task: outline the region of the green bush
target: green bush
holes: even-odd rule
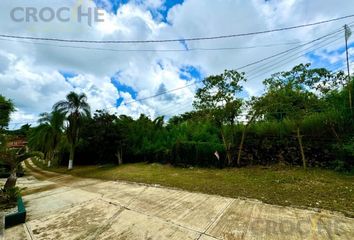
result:
[[[337,158],[333,162],[331,167],[337,171],[344,172],[352,172],[354,168],[354,138],[350,138],[350,139],[346,141],[342,144],[335,144],[333,147]]]

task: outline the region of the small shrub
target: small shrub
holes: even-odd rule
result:
[[[20,188],[16,187],[11,188],[6,190],[7,191],[3,190],[2,189],[3,200],[4,200],[8,203],[16,203],[21,191]]]

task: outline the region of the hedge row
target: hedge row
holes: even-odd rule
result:
[[[189,141],[187,142],[176,142],[171,149],[162,148],[145,154],[135,154],[128,152],[123,152],[123,163],[146,162],[151,162],[168,163],[173,165],[186,167],[190,166],[213,167],[226,167],[225,150],[223,144],[214,143]],[[296,136],[257,136],[250,133],[246,138],[242,152],[241,159],[241,165],[269,165],[271,164],[302,165],[298,142]],[[343,167],[351,169],[354,165],[354,161],[353,156],[344,152],[339,152],[334,142],[330,140],[307,137],[303,137],[303,142],[305,154],[309,166],[331,167],[336,168],[339,163],[337,162],[342,160],[346,166]],[[85,164],[98,164],[117,163],[117,159],[114,152],[110,153],[111,157],[102,159],[93,152],[78,148],[75,160],[75,163],[80,165]],[[235,166],[239,146],[237,140],[234,146],[230,149],[234,164]],[[68,153],[64,153],[61,157],[61,164],[67,164]],[[215,156],[215,152],[218,152],[220,159]]]

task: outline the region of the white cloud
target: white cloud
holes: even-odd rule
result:
[[[21,127],[22,125],[29,124],[32,126],[36,126],[37,124],[37,120],[38,116],[34,114],[29,114],[17,108],[16,107],[15,113],[14,111],[11,115],[12,123],[9,124],[9,129],[17,129]]]
[[[68,79],[68,81],[72,86],[76,92],[82,92],[86,94],[88,98],[88,102],[90,105],[93,111],[100,109],[107,109],[111,112],[114,112],[116,100],[119,96],[118,91],[111,82],[110,78],[107,77],[103,78],[97,78],[92,75],[79,75]]]
[[[282,46],[241,50],[174,52],[105,51],[69,48],[64,47],[69,43],[53,43],[41,42],[34,44],[27,42],[0,39],[1,44],[0,61],[0,93],[14,100],[18,110],[12,122],[21,121],[45,111],[50,111],[52,105],[72,90],[86,92],[93,109],[108,108],[113,112],[138,116],[141,112],[154,117],[160,114],[171,115],[190,109],[196,85],[172,92],[168,95],[169,99],[159,97],[115,108],[116,99],[122,97],[126,103],[133,100],[131,95],[115,87],[111,82],[111,77],[118,73],[118,79],[121,83],[131,87],[136,91],[138,98],[144,98],[155,94],[163,89],[167,90],[182,87],[196,80],[192,79],[188,83],[180,77],[179,70],[186,65],[196,66],[205,75],[221,73],[224,69],[234,69],[246,64],[285,50],[291,46]],[[322,1],[292,0],[287,1],[273,0],[232,1],[218,0],[187,0],[182,4],[174,6],[169,12],[166,23],[156,16],[157,11],[164,8],[164,0],[133,1],[120,7],[116,15],[106,12],[104,22],[89,26],[85,23],[77,23],[74,18],[68,24],[57,21],[49,23],[18,23],[11,20],[9,13],[15,6],[27,6],[44,7],[49,4],[44,1],[34,1],[15,0],[0,2],[0,33],[6,34],[41,37],[53,37],[69,39],[85,39],[102,40],[161,39],[223,35],[234,33],[241,33],[308,23],[353,14],[354,5],[347,1],[326,0]],[[338,29],[344,24],[352,21],[349,19],[329,24],[278,33],[220,40],[187,42],[189,48],[237,47],[289,42],[308,41]],[[260,81],[273,72],[289,68],[297,63],[309,61],[306,57],[301,56],[287,63],[276,64],[267,62],[245,69],[250,79],[245,85],[245,90],[251,95],[258,94],[264,89]],[[143,49],[184,49],[181,43],[165,43],[163,44],[69,44],[76,46],[122,50]],[[63,6],[74,6],[78,1],[67,0],[51,2],[50,7],[56,9]],[[343,56],[317,51],[331,62],[342,61]],[[343,46],[343,40],[324,47],[329,51]],[[76,73],[76,77],[65,79],[59,71]],[[113,8],[105,1],[107,9]]]

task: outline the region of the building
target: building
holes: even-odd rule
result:
[[[26,147],[28,142],[27,143],[26,139],[19,137],[15,137],[17,138],[14,138],[8,141],[7,146],[9,148],[21,148]]]

